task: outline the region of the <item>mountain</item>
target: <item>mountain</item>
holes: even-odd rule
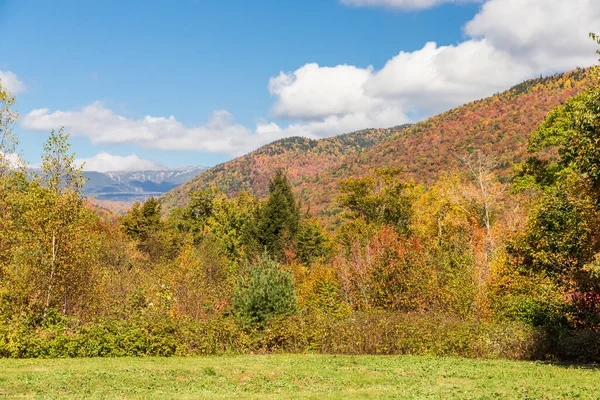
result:
[[[84,188],[86,195],[93,196],[98,200],[106,200],[129,203],[136,201],[142,201],[152,197],[158,197],[184,183],[207,169],[206,167],[198,166],[188,167],[160,170],[138,171],[125,171],[105,172],[85,171],[84,175],[88,180]]]
[[[322,214],[331,215],[336,213],[335,200],[338,180],[362,176],[382,167],[403,167],[405,178],[428,184],[442,173],[457,167],[457,157],[478,151],[497,157],[501,174],[507,174],[514,164],[525,160],[527,139],[531,131],[544,120],[547,113],[567,99],[581,92],[599,80],[595,68],[586,68],[526,81],[502,93],[469,103],[413,125],[386,129],[372,129],[320,140],[289,138],[272,143],[246,155],[212,168],[164,195],[161,200],[166,208],[187,204],[188,192],[214,186],[230,195],[246,190],[259,196],[266,195],[268,178],[277,167],[285,168],[291,181],[303,202],[310,204],[312,210]]]
[[[312,179],[332,168],[349,156],[358,154],[370,147],[387,139],[401,131],[407,129],[409,125],[404,125],[386,129],[369,129],[318,140],[314,140],[301,137],[290,137],[273,142],[243,156],[211,168],[187,183],[171,191],[161,198],[164,207],[168,209],[177,206],[184,206],[187,202],[189,192],[196,190],[216,187],[230,195],[234,195],[242,191],[246,191],[262,196],[267,195],[269,178],[274,170],[279,167],[284,167],[292,181],[296,183]]]

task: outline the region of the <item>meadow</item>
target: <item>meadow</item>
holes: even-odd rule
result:
[[[199,398],[222,399],[238,398],[335,399],[453,399],[597,399],[600,395],[600,370],[594,365],[574,365],[498,360],[478,360],[447,357],[441,358],[409,356],[250,355],[246,356],[147,358],[112,358],[0,360],[0,398],[131,399],[195,399]]]

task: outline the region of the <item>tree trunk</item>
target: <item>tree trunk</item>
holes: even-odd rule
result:
[[[57,251],[56,240],[56,235],[53,231],[52,238],[52,252],[51,267],[51,271],[48,286],[43,318],[45,318],[50,304],[51,294],[56,266],[56,255]]]

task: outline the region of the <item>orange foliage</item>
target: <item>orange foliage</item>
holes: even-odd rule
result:
[[[506,175],[514,164],[525,159],[528,134],[544,120],[546,114],[569,98],[581,92],[597,81],[594,69],[588,68],[524,82],[503,93],[467,104],[411,126],[404,126],[387,129],[373,129],[317,140],[296,137],[276,141],[253,152],[215,167],[201,174],[189,182],[164,195],[161,200],[166,208],[184,205],[188,200],[188,192],[198,189],[216,187],[231,196],[244,190],[259,196],[265,196],[268,179],[275,169],[282,167],[287,170],[290,180],[304,204],[310,204],[311,210],[334,223],[339,222],[337,205],[334,200],[338,192],[337,184],[342,179],[354,178],[366,175],[380,167],[402,167],[405,172],[404,179],[413,179],[418,183],[434,182],[441,172],[453,169],[457,164],[456,156],[478,151],[498,158],[501,175]]]

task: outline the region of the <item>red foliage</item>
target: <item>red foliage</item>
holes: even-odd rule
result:
[[[337,183],[342,179],[354,178],[366,175],[378,168],[389,167],[402,167],[405,172],[404,178],[426,183],[435,180],[441,172],[455,168],[457,157],[478,150],[495,157],[500,161],[500,174],[507,174],[514,164],[523,161],[526,155],[526,143],[530,132],[542,122],[549,111],[594,84],[598,78],[592,69],[579,69],[571,72],[524,82],[503,93],[467,104],[411,126],[386,129],[372,129],[315,141],[304,138],[289,138],[274,142],[248,154],[213,168],[163,196],[162,201],[166,208],[186,204],[189,192],[199,189],[216,187],[231,196],[245,190],[259,196],[266,195],[268,179],[277,168],[284,168],[302,201],[322,216],[333,219],[338,211],[335,201],[338,191]]]

